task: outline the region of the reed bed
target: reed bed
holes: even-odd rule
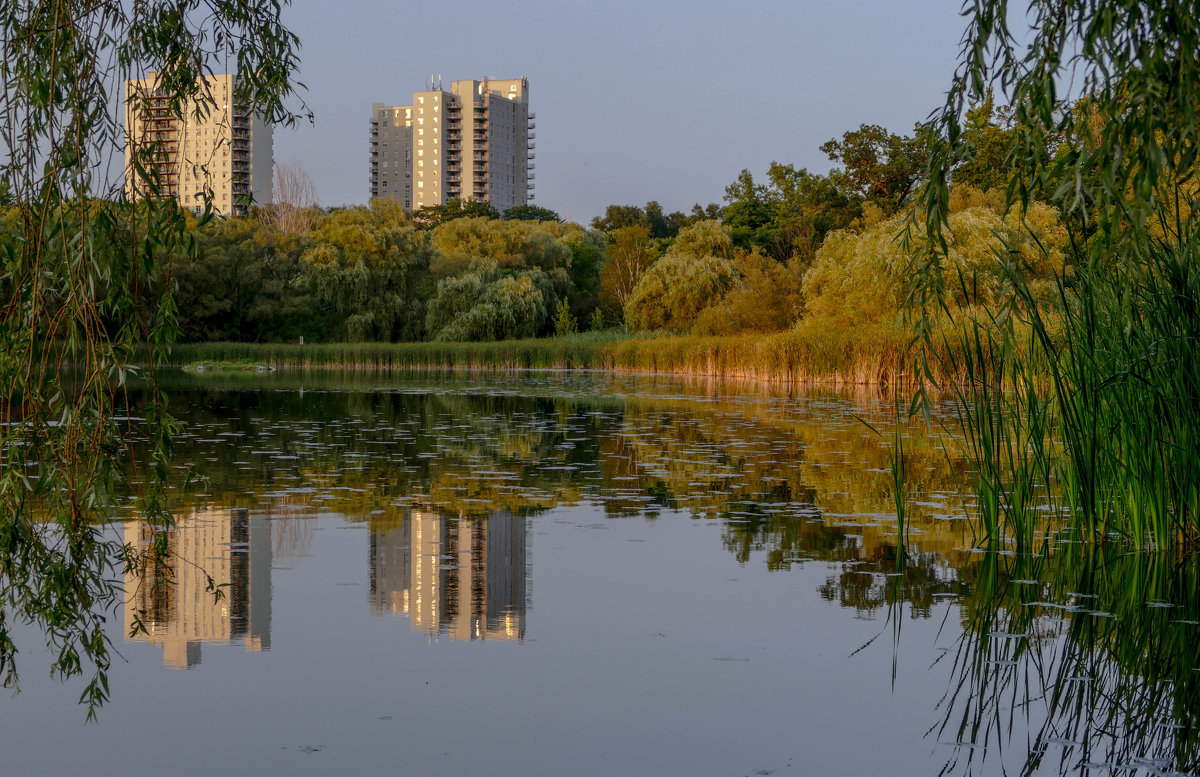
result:
[[[720,337],[680,336],[628,339],[610,347],[613,368],[633,371],[733,378],[791,384],[862,386],[867,385],[881,386],[907,382],[911,376],[906,372],[904,355],[911,337],[896,327],[869,326],[850,328],[801,328],[773,334],[755,334]]]
[[[583,369],[666,374],[773,383],[843,386],[884,386],[909,382],[904,356],[910,337],[896,327],[873,327],[858,328],[799,329],[780,333],[714,337],[661,335],[631,336],[619,330],[546,338],[483,343],[425,342],[421,343],[281,344],[207,343],[176,345],[171,360],[180,365],[203,363],[257,363],[279,369],[336,369],[356,371],[381,371],[399,369],[485,369],[500,370],[551,369],[560,370]]]
[[[484,369],[507,370],[534,369],[602,369],[608,366],[605,353],[608,345],[627,336],[617,330],[549,338],[477,343],[431,342],[405,343],[323,343],[319,344],[241,343],[201,343],[176,345],[172,353],[172,362],[182,365],[195,363],[253,361],[279,369],[333,369],[355,371],[371,371],[437,369]]]
[[[979,499],[977,533],[981,539],[1014,542],[1019,550],[1035,550],[1057,530],[1068,526],[1082,542],[1124,541],[1142,549],[1200,545],[1200,280],[1200,237],[1191,232],[1169,241],[1155,240],[1129,246],[1123,256],[1098,256],[1068,279],[1059,279],[1056,300],[1037,300],[1013,272],[1014,296],[1012,308],[980,316],[953,330],[941,349],[942,371],[966,376],[953,386],[962,409],[960,424],[976,474]]]

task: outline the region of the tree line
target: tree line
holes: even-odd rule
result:
[[[632,330],[719,335],[783,330],[804,321],[850,323],[894,318],[899,312],[904,259],[893,238],[902,228],[929,160],[920,133],[900,136],[875,125],[864,125],[821,147],[837,166],[826,175],[774,162],[761,180],[745,169],[726,189],[723,204],[694,205],[690,213],[666,213],[659,203],[611,205],[587,227],[562,221],[554,210],[527,204],[501,213],[485,202],[459,200],[407,214],[394,200],[378,199],[365,206],[328,209],[283,203],[256,209],[247,217],[190,220],[196,250],[176,257],[172,273],[182,341],[319,342],[455,340],[480,341],[540,336],[623,324]],[[979,273],[1006,218],[999,174],[1012,143],[1009,119],[988,100],[972,112],[966,135],[974,151],[955,171],[957,221],[963,223],[955,258]],[[1040,212],[1050,256],[1065,242],[1049,215]]]

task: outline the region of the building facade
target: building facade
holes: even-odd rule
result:
[[[136,153],[153,168],[158,187],[157,196],[175,198],[181,206],[200,212],[203,208],[205,191],[211,192],[213,212],[223,215],[245,215],[251,202],[260,205],[272,203],[273,145],[272,127],[235,100],[235,76],[228,74],[208,76],[202,84],[212,102],[199,111],[195,102],[184,105],[179,117],[170,109],[168,97],[157,89],[157,74],[151,73],[146,79],[126,81],[125,193],[130,202],[154,194],[144,177],[136,175],[133,164]]]
[[[529,112],[529,80],[523,78],[453,81],[448,92],[436,84],[429,90],[413,93],[412,105],[396,106],[373,103],[370,124],[370,197],[394,197],[410,210],[439,205],[456,198],[486,201],[501,212],[515,206],[528,204],[534,195],[535,114]]]

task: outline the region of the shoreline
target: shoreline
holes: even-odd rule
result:
[[[388,372],[393,371],[590,371],[623,374],[667,375],[801,386],[901,386],[914,384],[912,373],[902,367],[908,339],[897,331],[863,333],[844,330],[819,334],[793,330],[767,335],[711,337],[683,336],[641,337],[609,332],[534,339],[476,343],[324,343],[303,345],[288,343],[178,343],[172,350],[170,364],[182,368],[199,363],[234,364],[257,363],[268,369],[298,371]]]

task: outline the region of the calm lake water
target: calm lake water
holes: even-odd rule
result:
[[[77,685],[48,679],[35,634],[21,633],[22,693],[0,703],[3,775],[147,774],[670,775],[1195,774],[1200,760],[1200,577],[1195,560],[1086,548],[1065,538],[1051,555],[1025,558],[973,549],[963,494],[970,476],[949,445],[914,426],[904,430],[912,528],[906,558],[898,552],[888,453],[893,411],[881,396],[812,393],[605,375],[511,375],[178,377],[171,407],[187,424],[177,455],[181,483],[190,474],[171,541],[179,560],[173,588],[131,577],[124,609],[109,620],[121,659],[110,674],[113,699],[87,727]],[[147,537],[133,514],[114,530],[136,545]],[[200,569],[228,587],[214,602]],[[136,616],[148,633],[126,637]]]

